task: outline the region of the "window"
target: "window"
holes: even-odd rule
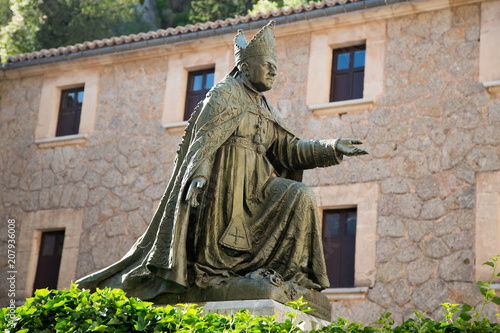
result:
[[[322,235],[324,252],[328,275],[331,288],[347,288],[354,287],[355,248],[357,216],[357,211],[354,207],[353,209],[324,210],[323,215],[323,231]]]
[[[332,77],[331,81],[330,102],[342,101],[346,100],[363,98],[365,59],[366,47],[364,45],[338,49],[333,50]]]
[[[58,231],[44,232],[42,234],[38,261],[33,290],[45,288],[53,289],[57,289],[59,273],[63,248],[65,230]]]
[[[186,98],[184,117],[184,120],[188,120],[193,112],[197,104],[202,100],[203,100],[208,91],[213,87],[214,83],[214,68],[190,72],[189,71],[188,80]]]
[[[78,134],[79,130],[81,113],[84,93],[84,87],[62,90],[61,93],[61,100],[59,108],[58,122],[57,125],[56,136],[65,136],[69,135]]]

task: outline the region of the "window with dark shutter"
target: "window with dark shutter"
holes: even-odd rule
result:
[[[330,97],[330,102],[341,101],[346,100],[363,98],[363,89],[365,62],[365,57],[366,49],[365,45],[360,45],[347,48],[337,49],[333,50],[332,75]]]
[[[189,71],[188,80],[185,108],[184,116],[184,120],[188,120],[193,112],[195,107],[200,101],[204,99],[208,91],[213,87],[214,83],[214,68],[190,72]]]
[[[65,136],[69,135],[78,134],[84,93],[84,87],[79,87],[81,88],[76,88],[64,90],[61,93],[61,100],[59,110],[58,122],[57,125],[56,136]]]
[[[34,290],[46,288],[53,289],[57,288],[58,279],[63,247],[65,230],[57,231],[43,232],[42,234],[35,279],[33,291]]]
[[[331,288],[345,288],[354,287],[354,274],[355,250],[357,210],[354,208],[352,209],[326,210],[323,213],[323,232],[322,234],[324,253],[330,285]]]

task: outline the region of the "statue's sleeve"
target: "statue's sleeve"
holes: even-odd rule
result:
[[[191,179],[198,178],[204,178],[206,182],[210,179],[210,175],[212,170],[214,155],[210,155],[205,159],[203,161],[196,170],[191,178]]]
[[[200,111],[195,111],[195,123],[194,130],[195,132],[194,139],[204,137],[208,139],[204,140],[200,140],[198,149],[202,149],[206,146],[215,144],[215,140],[220,138],[216,135],[206,135],[210,132],[215,133],[214,129],[221,124],[227,122],[228,118],[231,114],[227,111],[230,107],[233,97],[231,94],[231,84],[224,81],[220,82],[208,93],[206,97],[197,107]],[[203,159],[190,178],[191,179],[199,177],[203,178],[207,181],[209,180],[212,170],[214,158],[214,154],[203,154]]]
[[[308,140],[310,141],[301,140],[279,127],[276,131],[276,138],[269,152],[274,163],[278,163],[281,168],[295,170],[310,169],[318,167],[325,167],[338,164],[342,161],[343,155],[336,151],[335,147],[338,139],[322,140]]]

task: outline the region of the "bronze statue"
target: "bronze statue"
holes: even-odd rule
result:
[[[174,170],[164,195],[148,229],[127,254],[118,262],[100,271],[76,281],[80,286],[91,288],[106,286],[122,288],[131,295],[146,299],[159,299],[165,302],[185,301],[236,298],[231,292],[216,290],[237,283],[255,286],[251,280],[260,281],[255,288],[262,288],[264,280],[277,287],[288,285],[286,293],[290,299],[301,290],[321,290],[329,286],[323,253],[317,205],[312,190],[301,182],[302,170],[339,164],[344,156],[367,154],[365,150],[352,146],[362,141],[345,139],[304,141],[297,138],[271,107],[262,93],[272,88],[276,72],[276,48],[272,20],[247,43],[241,29],[235,37],[235,68],[207,94],[206,98],[195,109],[186,129],[177,154]]]

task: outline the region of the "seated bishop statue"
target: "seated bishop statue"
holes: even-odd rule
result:
[[[78,286],[92,289],[106,286],[124,289],[129,295],[161,303],[194,302],[260,298],[271,298],[283,303],[306,294],[313,294],[330,286],[324,258],[318,209],[313,191],[301,181],[303,170],[340,164],[344,155],[351,156],[367,154],[365,150],[354,146],[363,142],[349,139],[313,140],[308,141],[299,139],[272,108],[262,93],[272,88],[277,71],[275,38],[273,32],[274,22],[270,21],[248,43],[240,29],[235,37],[235,68],[208,92],[205,99],[197,105],[189,121],[178,150],[173,172],[153,219],[145,232],[121,260],[110,266],[77,281]]]

